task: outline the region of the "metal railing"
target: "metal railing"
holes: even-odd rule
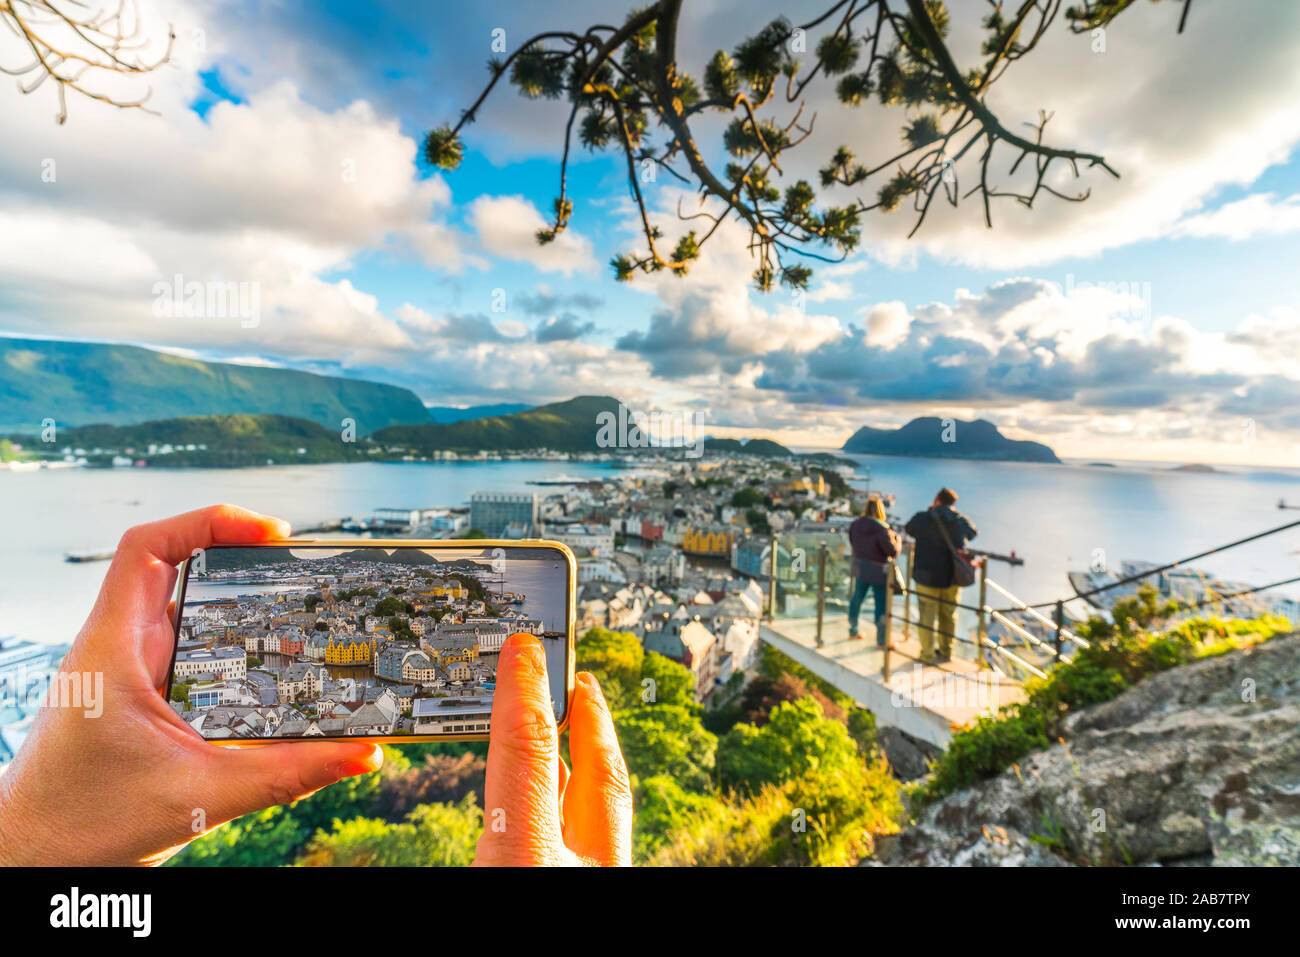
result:
[[[1047,668],[1072,660],[1065,647],[1090,648],[1088,640],[1065,625],[1065,602],[1077,599],[1089,600],[1114,589],[1138,583],[1196,560],[1300,526],[1297,520],[1169,562],[1066,597],[1035,603],[1025,602],[987,574],[990,560],[1022,566],[1023,557],[967,549],[977,569],[978,605],[972,605],[929,594],[921,596],[914,584],[915,542],[905,535],[899,558],[905,562],[902,592],[885,585],[883,609],[873,609],[884,628],[883,677],[889,680],[893,624],[901,621],[903,635],[910,638],[910,628],[924,626],[913,614],[912,596],[966,610],[975,617],[974,639],[933,629],[936,635],[974,647],[976,666],[1004,673],[996,661],[990,661],[987,651],[1029,674],[1045,678]],[[816,646],[822,647],[827,607],[847,606],[852,579],[844,534],[817,532],[770,538],[768,562],[768,618],[809,617],[816,613]],[[1178,603],[1181,610],[1195,610],[1212,605],[1227,607],[1231,600],[1299,582],[1300,576],[1296,576],[1223,594],[1212,593],[1197,601]],[[994,622],[1044,658],[1037,665],[989,636],[989,622]],[[1011,604],[997,608],[989,603],[989,589]],[[904,601],[901,615],[894,610],[896,595]],[[886,582],[894,581],[894,570],[886,566]],[[1039,625],[1046,637],[1035,634],[1030,625]],[[1050,617],[1039,609],[1052,609]],[[814,563],[808,556],[815,549]]]

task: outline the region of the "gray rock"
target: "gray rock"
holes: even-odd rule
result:
[[[904,782],[919,779],[928,773],[929,763],[941,753],[941,749],[911,736],[897,728],[890,726],[882,726],[877,729],[877,740],[888,761],[894,776]]]
[[[1135,864],[1300,865],[1300,638],[1294,635],[1164,672],[1134,686],[1114,700],[1072,715],[1065,723],[1066,741],[1031,757],[1002,774],[934,804],[893,843],[891,864]]]

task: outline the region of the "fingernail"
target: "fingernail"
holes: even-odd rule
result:
[[[329,770],[335,776],[340,778],[359,775],[376,771],[383,765],[383,753],[380,745],[375,745],[369,755],[362,758],[345,760],[331,764]]]
[[[589,672],[581,672],[576,675],[576,680],[582,684],[590,696],[592,701],[608,711],[608,705],[598,680],[595,675]]]

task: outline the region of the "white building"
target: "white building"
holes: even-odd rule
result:
[[[580,554],[588,554],[598,557],[611,557],[614,551],[615,531],[610,525],[597,525],[572,524],[570,525],[549,525],[544,530],[544,537],[564,543]]]
[[[176,652],[173,670],[174,680],[179,681],[201,674],[211,674],[220,679],[243,679],[247,673],[247,653],[244,648],[236,646],[221,646],[210,649],[201,647],[192,649],[180,648]]]
[[[413,703],[412,715],[414,719],[415,734],[454,734],[485,733],[489,732],[492,702],[491,698],[475,697],[460,698],[418,698]]]

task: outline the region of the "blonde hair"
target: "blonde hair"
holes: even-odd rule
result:
[[[870,497],[867,502],[863,514],[878,521],[882,522],[886,522],[886,513],[881,499],[874,497]]]

